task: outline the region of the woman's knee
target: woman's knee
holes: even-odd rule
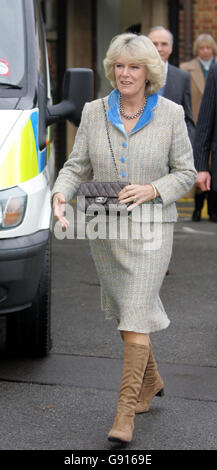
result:
[[[122,338],[125,342],[129,342],[133,343],[140,344],[147,346],[149,346],[150,341],[149,338],[149,334],[139,333],[131,331],[123,331],[123,330],[119,333],[121,333]]]

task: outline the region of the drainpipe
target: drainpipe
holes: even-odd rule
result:
[[[192,54],[193,34],[193,30],[192,32],[193,26],[193,4],[192,0],[183,0],[184,12],[184,61],[188,61],[192,59]]]
[[[169,28],[172,33],[174,38],[173,49],[172,53],[170,56],[169,61],[172,65],[179,66],[179,0],[169,0]]]

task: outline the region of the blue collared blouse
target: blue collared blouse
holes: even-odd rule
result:
[[[120,92],[116,89],[110,93],[108,100],[109,110],[107,114],[109,121],[121,132],[127,137],[128,137],[121,118],[120,111]],[[154,116],[153,112],[158,102],[158,96],[156,93],[147,97],[146,105],[142,114],[134,127],[129,134],[130,136],[142,128],[146,125],[152,120]]]

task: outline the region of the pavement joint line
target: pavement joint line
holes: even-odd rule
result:
[[[168,397],[171,398],[176,398],[182,400],[192,401],[196,402],[196,401],[208,403],[217,403],[217,398],[216,400],[210,399],[193,398],[191,397],[180,396],[176,394],[173,395],[169,394],[168,393]],[[165,398],[167,395],[165,391],[165,393]]]
[[[109,392],[113,392],[118,393],[119,390],[115,388],[110,388],[112,389],[100,387],[95,387],[87,385],[87,386],[75,384],[71,384],[66,382],[65,383],[61,382],[45,382],[35,381],[31,379],[31,381],[19,379],[9,379],[1,378],[0,376],[0,383],[6,382],[7,383],[27,384],[32,385],[47,386],[56,387],[54,386],[72,388],[84,390],[97,390]]]
[[[51,356],[61,356],[76,357],[76,356],[85,358],[106,359],[113,360],[117,360],[122,362],[122,358],[117,356],[116,357],[102,356],[89,355],[73,353],[64,353],[54,352],[49,355]],[[190,367],[194,368],[192,367],[210,368],[217,369],[217,364],[216,366],[210,365],[206,365],[194,364],[184,363],[170,362],[164,361],[162,362],[158,360],[157,363],[162,366],[165,364],[165,365],[178,366],[183,367],[181,366]]]
[[[54,352],[53,354],[52,352],[50,356],[57,355],[55,356],[60,356],[77,357],[90,358],[101,359],[118,360],[122,360],[121,358],[117,357],[101,356],[89,355],[74,353],[60,353]]]
[[[102,362],[103,360],[110,361],[116,361],[122,363],[123,359],[124,358],[120,357],[98,356],[92,355],[72,354],[68,353],[57,353],[53,352],[45,360],[45,361],[51,359],[56,356],[61,357],[75,358],[77,357],[85,359],[94,360],[98,360],[98,359]],[[217,366],[211,365],[196,364],[182,363],[162,361],[157,361],[159,367],[175,367],[178,369],[187,368],[191,371],[195,369],[202,369],[206,370],[213,369],[217,371]],[[26,361],[26,363],[32,362],[34,364],[38,362],[40,365],[41,358],[30,360],[21,357],[17,359],[21,362]],[[0,374],[0,380],[6,380]],[[20,380],[14,379],[6,379],[13,381],[18,381]],[[24,382],[28,382],[25,379]],[[42,360],[44,363],[44,358]],[[9,358],[5,358],[6,360]],[[15,361],[17,361],[16,357]],[[42,384],[44,383],[42,380]],[[12,360],[13,362],[13,357]]]
[[[87,390],[92,391],[90,390],[101,391],[119,393],[119,389],[117,388],[108,388],[88,386],[74,384],[54,382],[46,382],[21,380],[9,379],[2,379],[0,376],[0,383],[9,383],[24,384],[44,386],[57,387],[83,390]],[[163,398],[176,399],[189,401],[209,403],[217,403],[217,398],[216,400],[210,399],[202,399],[197,397],[181,396],[178,394],[173,394],[169,392],[170,393],[168,393],[165,388],[165,394]]]
[[[53,356],[60,356],[76,358],[77,357],[82,358],[106,360],[118,361],[122,363],[123,358],[121,357],[115,356],[117,357],[101,356],[89,355],[74,353],[57,352],[53,352],[46,358],[42,360],[47,360]],[[184,367],[193,368],[198,367],[196,368],[213,369],[217,369],[217,365],[215,366],[211,365],[191,364],[187,363],[183,363],[162,361],[158,360],[157,362],[159,366],[163,367],[165,364],[165,366],[169,366]],[[33,363],[38,361],[41,359],[30,359]],[[22,358],[18,358],[18,360],[25,360],[25,358],[20,357]],[[29,359],[26,360],[29,362]],[[1,377],[0,375],[0,379],[1,381]]]

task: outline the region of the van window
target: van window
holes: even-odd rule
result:
[[[1,0],[0,27],[0,83],[9,84],[20,85],[24,77],[25,65],[25,48],[24,25],[23,4],[22,0]]]

